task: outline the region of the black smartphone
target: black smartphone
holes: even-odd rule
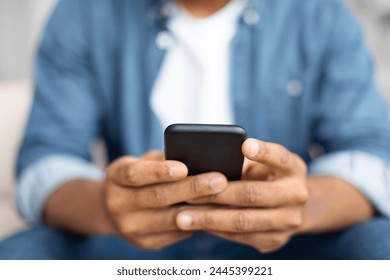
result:
[[[186,124],[173,124],[166,128],[164,133],[165,151],[165,156],[167,160],[176,160],[184,163],[187,167],[189,171],[189,175],[195,175],[208,172],[221,172],[227,177],[229,181],[240,180],[241,176],[244,159],[241,149],[241,147],[247,136],[245,129],[239,126],[233,125]]]

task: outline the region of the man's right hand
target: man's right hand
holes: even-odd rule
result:
[[[228,186],[226,177],[218,173],[211,173],[188,177],[188,169],[183,163],[175,161],[165,161],[162,153],[156,152],[151,152],[140,158],[123,157],[115,161],[108,167],[104,187],[104,202],[117,232],[132,244],[143,249],[161,249],[187,237],[193,233],[180,231],[176,224],[176,216],[185,206],[178,206],[177,204],[197,198],[216,194],[221,192]]]

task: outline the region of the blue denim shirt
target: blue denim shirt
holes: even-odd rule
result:
[[[231,93],[235,122],[247,129],[248,136],[281,144],[299,155],[308,163],[311,174],[318,174],[338,176],[352,183],[370,199],[381,213],[390,216],[390,173],[388,165],[390,161],[390,132],[386,108],[373,82],[373,66],[358,25],[342,2],[337,0],[250,0],[238,24],[237,32],[231,47]],[[68,180],[79,178],[100,179],[104,173],[91,164],[91,145],[96,138],[103,138],[107,145],[109,161],[123,155],[140,155],[151,149],[159,149],[163,146],[162,129],[149,104],[151,90],[169,45],[162,37],[169,35],[165,26],[170,14],[165,1],[151,0],[61,0],[48,24],[39,49],[36,66],[36,93],[29,121],[19,155],[17,169],[19,181],[17,201],[20,212],[31,222],[39,221],[43,206],[49,195],[61,184]],[[320,145],[325,153],[313,161],[309,152],[312,145]]]

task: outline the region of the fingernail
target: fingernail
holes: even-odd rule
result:
[[[225,182],[226,182],[224,178],[220,177],[213,177],[211,178],[210,178],[208,183],[210,188],[215,191],[220,191],[225,188]]]
[[[193,220],[192,216],[191,216],[187,214],[180,214],[178,217],[178,222],[180,227],[183,228],[190,228],[192,226]]]
[[[181,173],[182,175],[182,169],[181,167],[173,166],[169,168],[169,176],[173,178],[175,178],[179,176]]]
[[[259,145],[253,141],[251,140],[247,142],[247,148],[249,157],[250,156],[252,156],[252,157],[257,155],[259,151]]]

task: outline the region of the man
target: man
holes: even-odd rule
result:
[[[385,107],[373,83],[372,66],[357,24],[340,0],[281,0],[275,1],[211,0],[144,1],[62,0],[49,23],[39,51],[36,70],[36,96],[18,162],[19,183],[17,201],[20,212],[34,227],[0,244],[1,258],[60,258],[169,259],[179,258],[360,259],[390,259],[390,249],[390,184],[390,131]],[[236,123],[246,128],[250,137],[241,148],[246,159],[241,182],[228,182],[222,174],[215,173],[187,176],[187,167],[179,162],[165,160],[161,150],[163,128],[174,122]],[[110,163],[104,174],[90,163],[90,146],[98,136],[106,141]],[[308,151],[314,144],[323,147],[323,155],[313,159]]]

